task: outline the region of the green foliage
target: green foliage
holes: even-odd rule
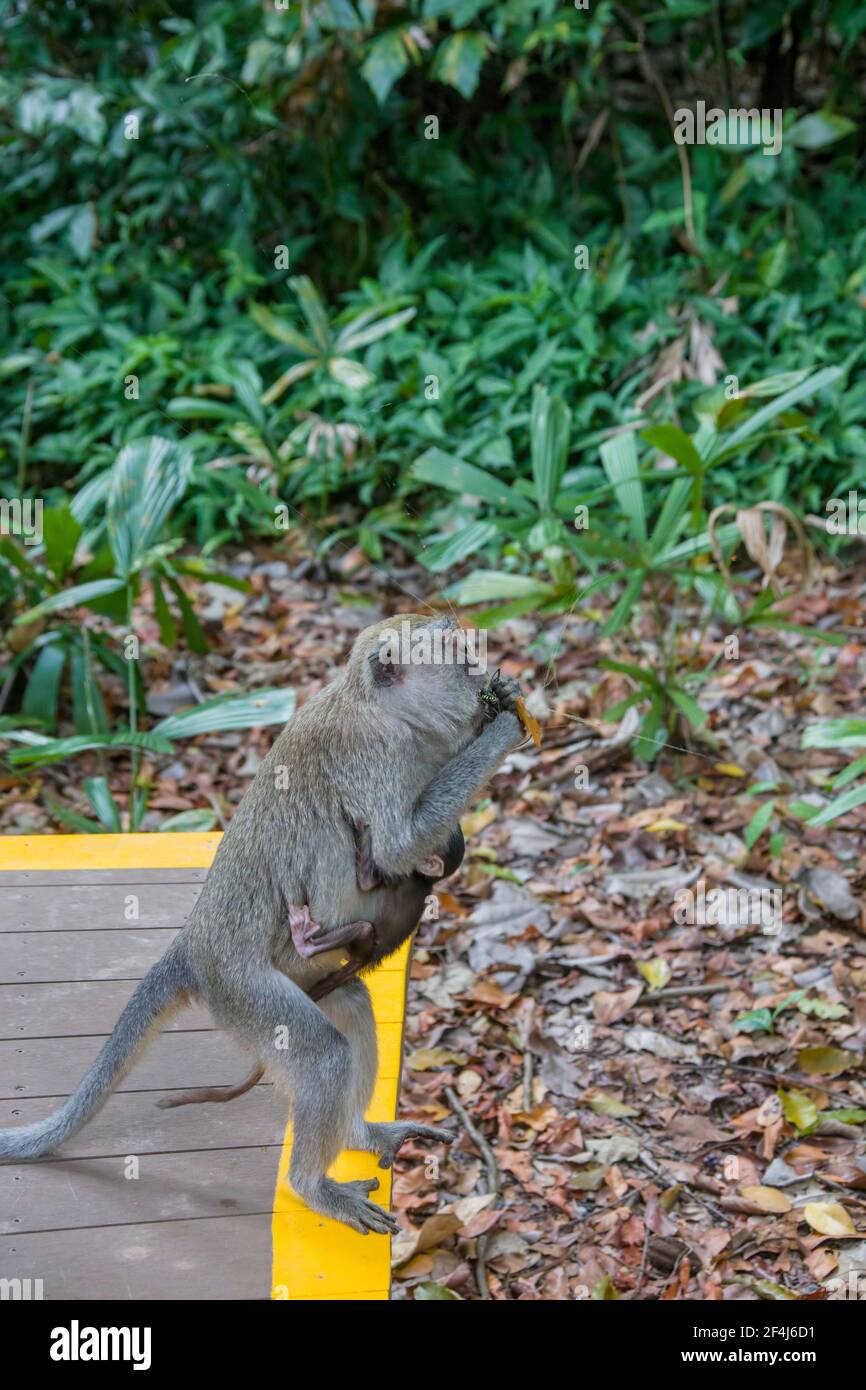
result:
[[[110,6],[7,6],[0,10],[2,144],[0,492],[46,499],[44,546],[0,542],[0,600],[7,622],[7,718],[44,736],[110,737],[100,683],[124,676],[133,759],[144,692],[137,664],[122,660],[111,631],[149,589],[163,645],[206,649],[193,592],[220,546],[257,534],[273,539],[279,506],[326,551],[356,541],[374,561],[395,550],[413,553],[464,602],[487,605],[484,622],[534,609],[557,614],[601,591],[614,597],[605,632],[615,636],[642,610],[656,614],[662,661],[634,678],[646,712],[640,737],[649,748],[679,721],[698,731],[697,680],[677,647],[676,600],[694,593],[731,624],[785,624],[766,591],[747,608],[711,565],[707,518],[716,506],[768,500],[816,514],[864,478],[866,227],[861,100],[865,13],[849,0],[765,5],[700,0],[652,6],[559,0],[323,0],[262,6],[247,0],[182,0],[172,8],[144,0],[133,15]],[[785,132],[777,157],[747,146],[675,145],[660,92],[684,103],[780,108]],[[103,825],[115,820],[102,783],[91,778],[91,800]],[[726,555],[737,539],[733,525],[718,535]]]

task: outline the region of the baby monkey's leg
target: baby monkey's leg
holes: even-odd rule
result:
[[[263,1065],[258,1064],[245,1080],[232,1087],[206,1087],[183,1092],[165,1098],[157,1102],[157,1108],[174,1108],[189,1104],[226,1102],[239,1097],[254,1087],[264,1075],[265,1069]]]
[[[315,983],[307,991],[309,997],[317,1002],[357,976],[362,969],[372,961],[376,947],[376,936],[374,926],[368,922],[358,922],[350,925],[360,929],[346,951],[347,961],[336,970],[331,972]]]

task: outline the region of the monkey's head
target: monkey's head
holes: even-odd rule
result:
[[[378,703],[386,711],[415,727],[444,731],[465,731],[477,725],[484,715],[477,696],[486,671],[486,633],[465,631],[451,615],[400,614],[365,629],[356,640],[348,664],[348,677],[363,696]]]

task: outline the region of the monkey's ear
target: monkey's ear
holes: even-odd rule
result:
[[[374,651],[369,658],[370,667],[374,684],[378,687],[389,687],[401,682],[406,671],[403,665],[392,660],[378,651]]]

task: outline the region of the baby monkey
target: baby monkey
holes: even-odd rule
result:
[[[416,928],[433,883],[456,872],[465,857],[465,839],[458,823],[441,855],[435,855],[420,864],[412,874],[401,879],[387,880],[373,860],[369,828],[364,822],[358,822],[354,825],[357,886],[365,893],[384,886],[388,892],[380,899],[374,921],[358,921],[337,929],[321,928],[311,920],[308,907],[290,907],[287,924],[294,946],[306,958],[339,948],[345,958],[339,966],[319,979],[307,989],[308,996],[317,1002],[365,970],[372,969],[397,950]],[[243,1081],[232,1087],[207,1087],[181,1092],[157,1102],[158,1108],[176,1108],[187,1104],[228,1102],[248,1092],[263,1078],[265,1066],[258,1064]]]
[[[348,958],[344,964],[308,988],[309,997],[317,1001],[362,970],[374,967],[398,949],[416,927],[433,883],[455,872],[462,862],[465,852],[465,841],[458,823],[443,852],[425,860],[406,878],[389,880],[378,868],[373,859],[369,826],[361,821],[354,825],[356,853],[356,872],[359,890],[367,892],[384,887],[388,891],[374,921],[360,920],[335,929],[323,928],[311,920],[308,907],[290,907],[288,920],[294,946],[300,956],[307,958],[337,948],[345,952]]]

